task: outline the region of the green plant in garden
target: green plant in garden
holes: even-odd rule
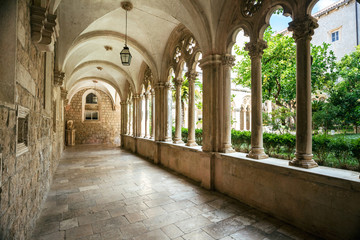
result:
[[[330,139],[327,135],[323,134],[319,134],[321,135],[317,135],[313,136],[313,151],[315,155],[317,158],[317,163],[321,165],[324,165],[330,153],[331,153],[329,147],[330,143]]]

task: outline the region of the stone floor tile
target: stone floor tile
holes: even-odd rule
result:
[[[205,227],[202,229],[206,232],[211,236],[216,239],[217,239],[223,238],[234,233],[244,228],[243,222],[240,220],[239,216],[235,216],[213,224]]]
[[[57,231],[46,235],[42,235],[32,239],[35,240],[65,240],[65,231]]]
[[[59,231],[60,223],[61,222],[55,221],[57,222],[53,222],[42,224],[43,225],[38,225],[39,227],[35,229],[34,234],[35,235],[37,236],[50,234],[51,233]]]
[[[232,238],[236,240],[264,240],[268,238],[260,231],[250,226],[249,227],[245,227],[245,228],[231,235]]]
[[[159,229],[156,229],[156,230],[149,232],[147,232],[139,236],[134,238],[134,240],[166,240],[171,239],[166,236],[164,232]]]
[[[211,224],[213,223],[208,220],[208,219],[200,215],[189,219],[184,220],[175,224],[181,230],[185,233],[188,233],[196,230]]]
[[[125,207],[117,207],[119,208],[111,209],[110,208],[109,212],[111,216],[111,217],[115,217],[122,216],[128,213]]]
[[[210,211],[202,214],[202,216],[206,217],[208,219],[212,222],[218,222],[228,218],[234,215],[235,213],[230,212],[222,210],[213,210],[215,211]]]
[[[111,218],[111,217],[108,211],[101,211],[103,212],[98,212],[91,214],[79,217],[78,218],[79,225],[84,225],[94,223],[99,221],[104,220]]]
[[[161,228],[167,225],[182,221],[182,220],[191,218],[190,217],[190,216],[183,211],[181,210],[177,211],[176,211],[170,214],[166,214],[158,216],[144,220],[143,223],[146,224],[144,225],[150,229],[148,230],[153,230],[159,228]]]
[[[78,219],[76,218],[70,218],[72,219],[68,219],[60,222],[60,230],[66,230],[71,228],[78,227],[79,223],[78,225]]]
[[[148,208],[150,209],[143,210],[143,213],[149,218],[150,218],[161,215],[168,213],[161,207],[155,207],[153,208]]]
[[[87,224],[89,225],[85,225],[73,228],[66,230],[66,240],[73,240],[71,239],[77,240],[83,237],[89,236],[93,234],[93,232],[91,224]]]
[[[183,236],[182,237],[186,240],[213,240],[215,239],[210,236],[205,232],[201,230],[198,230],[187,234]]]
[[[162,228],[161,228],[164,233],[170,238],[172,239],[182,236],[184,234],[178,227],[173,224],[166,226]]]
[[[195,205],[194,203],[188,200],[183,200],[181,201],[180,201],[168,204],[162,206],[163,209],[170,213],[171,212],[178,210],[185,209],[191,207]]]
[[[147,217],[144,213],[140,211],[141,212],[130,213],[125,215],[125,216],[130,223],[133,223],[144,220],[145,219],[147,219]]]
[[[143,223],[139,222],[141,223],[137,222],[139,223],[129,224],[124,226],[120,226],[120,230],[124,239],[128,239],[133,238],[142,234],[146,232],[147,232],[147,228],[145,227]]]
[[[177,240],[198,239],[219,239],[223,240],[246,239],[280,240],[297,239],[316,240],[317,238],[273,218],[244,204],[222,195],[196,186],[176,173],[168,171],[127,152],[115,147],[91,145],[80,145],[66,150],[55,173],[53,182],[33,236],[32,240],[67,240],[72,239],[81,240],[154,239],[158,240],[169,239]]]
[[[123,216],[118,216],[120,217],[112,218],[103,221],[99,221],[95,223],[92,224],[94,233],[99,233],[110,230],[117,229],[121,226],[128,225],[129,223],[125,217]]]

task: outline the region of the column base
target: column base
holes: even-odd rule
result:
[[[188,142],[184,145],[192,147],[197,146],[199,145],[193,140],[188,140]]]
[[[166,138],[165,137],[164,142],[172,142],[172,138]]]
[[[184,143],[181,139],[177,139],[175,138],[173,142],[175,144],[183,144]]]
[[[309,169],[310,168],[318,167],[318,164],[312,159],[313,155],[311,154],[297,154],[296,152],[295,156],[297,156],[292,160],[289,163],[290,166],[293,166],[305,168]]]
[[[254,159],[264,159],[268,158],[268,155],[264,153],[264,148],[252,148],[250,152],[246,157]]]
[[[232,145],[230,144],[226,144],[223,148],[222,152],[225,153],[232,153],[236,152],[232,147]]]

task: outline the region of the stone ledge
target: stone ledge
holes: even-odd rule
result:
[[[347,170],[320,166],[316,168],[308,169],[300,168],[288,165],[288,160],[272,158],[265,159],[259,160],[247,158],[245,153],[236,152],[228,154],[224,153],[220,153],[218,154],[225,158],[231,158],[243,161],[248,164],[254,167],[263,168],[267,166],[272,166],[278,168],[279,173],[287,175],[291,174],[298,177],[306,179],[308,181],[312,181],[320,183],[348,189],[349,190],[353,190],[360,191],[360,184],[359,173],[354,171]]]

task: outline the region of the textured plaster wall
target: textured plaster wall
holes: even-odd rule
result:
[[[116,106],[115,110],[113,110],[112,105],[111,99],[103,91],[97,90],[100,96],[98,102],[100,106],[100,121],[91,121],[87,120],[83,121],[82,114],[83,114],[82,107],[82,101],[84,93],[89,89],[83,89],[74,95],[70,103],[66,108],[65,115],[65,120],[74,120],[74,127],[76,130],[76,136],[75,138],[76,144],[109,144],[120,145],[120,117],[121,119],[120,110],[120,106]]]
[[[320,45],[324,42],[331,44],[330,46],[330,50],[333,50],[338,61],[345,55],[355,51],[356,43],[356,26],[355,5],[355,1],[351,1],[348,5],[345,5],[336,10],[333,10],[331,13],[322,15],[318,20],[319,28],[315,29],[315,33],[312,39],[311,43],[315,45]],[[334,42],[331,41],[331,32],[339,28],[339,40]],[[360,6],[358,3],[358,14],[360,14]]]
[[[44,97],[46,87],[44,85],[44,53],[38,51],[31,41],[30,28],[30,0],[18,0],[15,8],[12,9],[17,19],[14,31],[16,32],[16,61],[8,69],[15,69],[15,79],[9,77],[0,81],[11,82],[16,84],[8,84],[6,90],[15,93],[14,98],[0,98],[0,154],[2,158],[0,192],[0,202],[1,206],[0,215],[0,239],[30,239],[36,220],[40,213],[42,204],[50,185],[52,177],[63,149],[63,122],[60,114],[53,114],[54,109],[52,105],[46,105]],[[16,111],[19,105],[29,110],[28,136],[28,151],[20,155],[16,155],[17,147],[17,120]],[[48,54],[50,64],[46,72],[50,73],[45,83],[51,85],[46,94],[47,98],[54,99],[54,105],[60,105],[59,91],[52,86],[53,78],[53,55]],[[8,54],[2,54],[1,58],[6,60]]]

